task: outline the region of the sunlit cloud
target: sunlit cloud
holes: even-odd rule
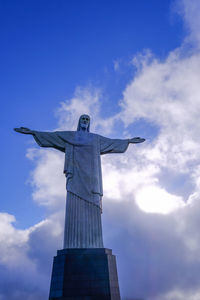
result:
[[[136,203],[138,204],[139,208],[148,213],[157,213],[166,214],[171,212],[184,206],[185,205],[182,198],[180,196],[176,196],[171,194],[167,192],[163,189],[155,186],[146,186],[141,190],[139,190],[136,194]]]

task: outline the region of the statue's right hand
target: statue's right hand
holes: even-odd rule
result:
[[[19,128],[14,128],[15,131],[23,134],[32,134],[33,133],[29,128],[21,127]]]

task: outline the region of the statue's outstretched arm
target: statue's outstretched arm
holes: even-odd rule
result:
[[[15,131],[23,134],[33,134],[33,131],[28,128],[24,127],[19,127],[21,128],[14,128]]]
[[[63,152],[65,152],[66,141],[61,137],[60,138],[59,132],[46,132],[31,130],[29,128],[21,127],[19,128],[14,128],[15,131],[24,134],[31,134],[35,140],[37,144],[41,147],[49,147],[54,148]]]
[[[132,143],[141,143],[145,141],[145,139],[144,138],[136,137],[135,137],[127,140],[129,141],[127,142]]]

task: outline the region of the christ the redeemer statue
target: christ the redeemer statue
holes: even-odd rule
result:
[[[101,214],[102,210],[101,201],[103,195],[101,165],[100,155],[111,153],[124,153],[130,143],[140,143],[146,140],[138,137],[129,139],[111,139],[90,132],[90,117],[87,115],[81,115],[79,121],[77,131],[68,131],[42,132],[28,129],[23,127],[15,128],[15,131],[25,134],[32,134],[39,146],[44,147],[52,147],[65,153],[65,157],[64,172],[66,176],[67,184],[66,182],[67,196],[65,223],[64,244],[64,248],[103,248],[103,244],[101,218]]]

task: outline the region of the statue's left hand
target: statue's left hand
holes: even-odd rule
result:
[[[141,143],[145,141],[145,139],[144,138],[136,137],[135,138],[129,139],[129,143]]]

